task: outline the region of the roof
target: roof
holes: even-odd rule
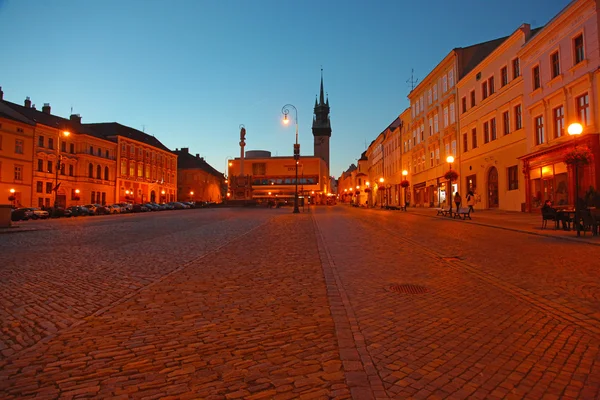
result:
[[[0,104],[7,106],[14,111],[37,124],[44,125],[55,129],[71,131],[81,134],[85,134],[99,137],[103,139],[103,137],[99,136],[79,122],[64,118],[29,107],[24,106],[3,100]]]
[[[197,155],[195,156],[189,153],[189,151],[183,149],[174,151],[172,152],[178,156],[177,163],[177,169],[200,169],[214,176],[223,178],[223,173],[218,171],[206,162],[204,158]]]
[[[117,141],[116,136],[121,136],[147,144],[150,146],[158,148],[168,152],[172,152],[155,137],[130,127],[114,122],[110,122],[108,123],[100,123],[82,124],[86,127],[108,140]]]
[[[5,118],[24,123],[30,125],[35,125],[34,121],[27,118],[10,107],[3,102],[0,102],[0,117]]]
[[[507,36],[500,38],[462,48],[453,49],[459,54],[458,79],[460,80],[472,70],[499,46],[511,36]]]

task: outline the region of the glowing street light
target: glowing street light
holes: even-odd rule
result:
[[[575,222],[577,234],[578,238],[580,235],[580,221],[579,198],[579,189],[578,166],[578,162],[574,163],[575,175]],[[576,137],[582,134],[583,130],[582,124],[578,123],[573,123],[568,126],[567,131],[570,136]]]
[[[16,190],[13,188],[12,187],[9,191],[10,193],[9,197],[9,201],[12,201],[13,203],[13,208],[16,208],[16,198],[15,194]]]
[[[290,107],[295,111],[295,123],[296,127],[295,136],[294,152],[295,166],[295,187],[294,206],[293,213],[299,213],[298,202],[298,168],[300,153],[300,146],[298,142],[298,124],[297,111],[296,107],[291,104],[285,104],[282,109],[282,113],[284,116],[283,123],[288,126],[289,122],[288,116]]]
[[[58,208],[58,200],[57,196],[59,185],[58,181],[59,177],[59,171],[61,170],[62,166],[61,144],[60,142],[61,136],[67,137],[71,136],[69,131],[63,131],[58,134],[57,144],[58,158],[56,167],[55,178],[55,185],[54,189],[53,189],[55,193],[54,208]]]
[[[452,216],[452,183],[451,179],[449,179],[448,184],[449,202],[449,206],[450,216]],[[449,164],[449,170],[452,170],[452,163],[454,162],[454,158],[453,156],[449,156],[445,159]],[[458,212],[458,208],[456,211]]]
[[[408,186],[405,186],[404,189],[404,209],[406,212],[407,204],[407,194]],[[402,171],[403,181],[407,181],[408,170],[404,170]]]

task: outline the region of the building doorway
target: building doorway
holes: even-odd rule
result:
[[[498,172],[496,168],[492,167],[488,174],[488,208],[499,208],[498,189]]]
[[[151,200],[149,200],[153,203],[157,202],[156,201],[156,195],[154,190],[152,190],[150,196]]]

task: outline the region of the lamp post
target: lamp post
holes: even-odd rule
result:
[[[452,186],[451,188],[452,182],[450,178],[448,182],[449,203],[449,207],[450,213],[452,210]],[[449,164],[449,171],[452,170],[452,164],[454,161],[454,157],[452,156],[448,156],[446,160]]]
[[[78,205],[78,201],[80,200],[80,191],[79,189],[75,189],[75,193],[74,200],[76,201],[76,205]]]
[[[161,193],[161,197],[163,204],[166,203],[166,197],[165,192],[166,194],[165,190],[162,190]]]
[[[578,166],[578,162],[574,163],[575,175],[575,222],[577,234],[578,238],[580,235],[580,221],[579,198],[579,189]],[[576,136],[581,135],[583,130],[583,126],[579,123],[573,123],[568,126],[567,132],[571,136]]]
[[[404,208],[406,212],[407,202],[407,191],[408,187],[404,187]],[[407,180],[408,171],[407,170],[403,170],[402,172],[403,180]]]
[[[13,208],[16,208],[16,198],[15,194],[16,190],[13,188],[12,187],[9,191],[10,193],[9,197],[9,201],[12,201],[13,205]]]
[[[194,191],[190,191],[190,201],[193,202],[194,200]]]
[[[296,127],[295,136],[294,152],[295,168],[295,187],[294,206],[293,213],[299,213],[298,202],[298,167],[300,155],[300,146],[298,142],[298,128],[297,111],[296,107],[291,104],[287,104],[283,106],[282,111],[284,118],[283,123],[288,125],[289,121],[288,116],[289,112],[289,108],[294,109],[295,113],[295,123]]]
[[[58,180],[59,178],[59,172],[61,169],[62,158],[61,151],[61,146],[60,141],[61,135],[67,137],[71,134],[70,133],[69,131],[64,131],[60,133],[59,132],[57,143],[58,159],[56,167],[55,178],[55,185],[54,189],[55,195],[54,208],[58,208],[58,201],[57,194],[59,186]]]
[[[378,193],[379,191],[382,195],[381,201],[380,208],[383,208],[383,204],[384,196],[385,196],[383,190],[384,190],[384,186],[383,185],[385,180],[382,176],[379,180]]]
[[[366,182],[365,183],[366,187],[365,191],[367,194],[366,206],[368,209],[369,205],[371,196],[370,182],[368,181]]]

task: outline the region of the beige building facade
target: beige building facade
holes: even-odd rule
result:
[[[518,158],[526,153],[525,132],[523,121],[523,78],[520,71],[520,61],[518,53],[526,42],[537,31],[532,31],[529,25],[525,24],[520,27],[490,54],[458,82],[459,121],[460,125],[459,155],[460,163],[458,170],[462,197],[466,206],[466,194],[473,191],[476,201],[475,208],[496,208],[513,211],[521,211],[525,201],[525,185],[522,173],[522,165]]]

